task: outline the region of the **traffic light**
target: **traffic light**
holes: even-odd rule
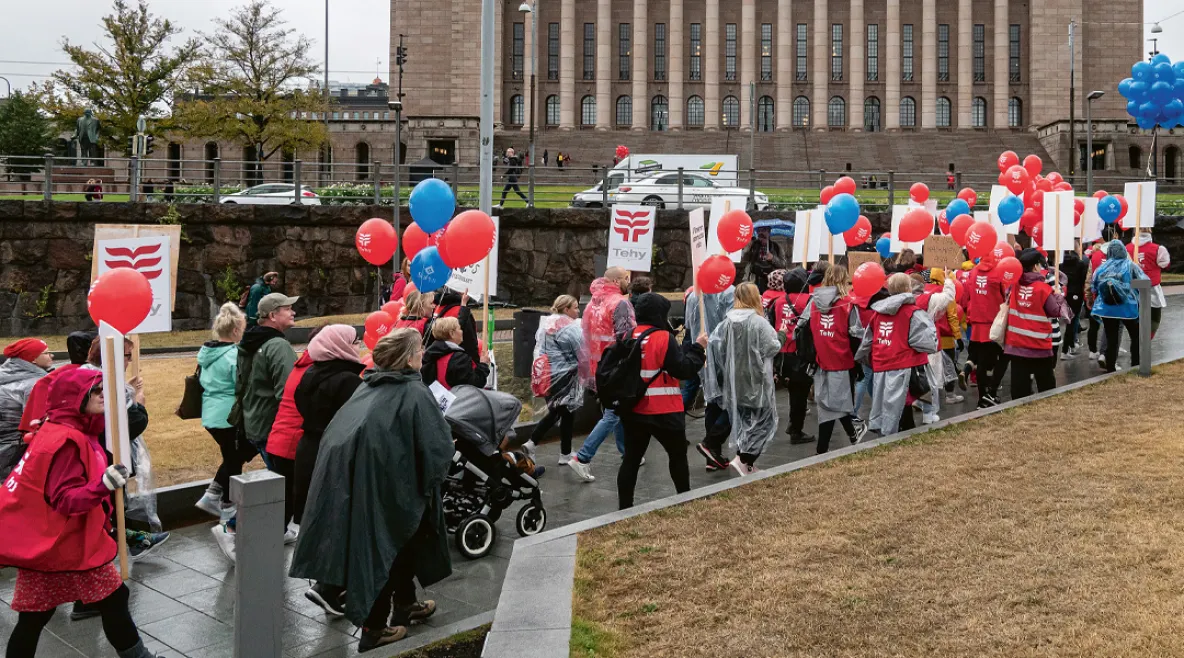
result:
[[[154,135],[148,135],[143,138],[145,139],[144,146],[144,150],[143,154],[146,155],[153,153],[153,149]]]
[[[137,155],[137,142],[138,136],[134,135],[129,138],[129,148],[128,152],[132,155]]]
[[[396,64],[401,67],[407,62],[407,49],[403,46],[397,46],[396,53]]]

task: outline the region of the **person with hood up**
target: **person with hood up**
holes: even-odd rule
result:
[[[853,356],[857,348],[852,346],[863,337],[863,328],[857,306],[852,303],[850,293],[850,278],[844,266],[832,266],[819,286],[815,289],[797,325],[811,330],[817,361],[817,368],[814,374],[814,386],[819,426],[818,433],[817,454],[827,453],[836,420],[841,423],[852,444],[860,442],[866,434],[868,425],[854,417],[853,388],[859,372]]]
[[[436,301],[437,304],[432,315],[432,321],[428,323],[425,330],[422,334],[425,338],[425,347],[430,348],[435,341],[440,339],[435,337],[432,327],[436,320],[448,317],[455,318],[458,322],[462,332],[462,339],[457,343],[465,352],[473,362],[480,361],[480,351],[478,341],[478,332],[474,316],[467,306],[469,299],[467,292],[463,295],[445,287]]]
[[[0,479],[5,478],[25,452],[24,434],[20,426],[26,403],[37,381],[45,377],[53,362],[53,358],[45,342],[35,338],[23,338],[4,347],[3,354],[7,359],[0,367]]]
[[[1002,348],[990,338],[991,326],[1005,300],[1005,285],[992,273],[997,262],[989,256],[982,259],[971,271],[968,282],[966,314],[970,329],[967,361],[964,367],[964,373],[967,378],[972,371],[976,372],[979,394],[978,409],[998,405],[997,387],[1001,380],[1004,364],[1000,361],[1003,355]]]
[[[425,335],[427,325],[430,320],[435,309],[435,293],[431,292],[422,293],[413,290],[406,295],[403,317],[397,319],[394,328],[412,328],[419,332],[421,336]]]
[[[1090,286],[1094,299],[1094,304],[1091,312],[1094,320],[1101,320],[1105,332],[1104,367],[1107,372],[1113,372],[1118,369],[1116,365],[1120,344],[1120,328],[1125,326],[1130,342],[1130,365],[1133,369],[1140,364],[1140,341],[1138,328],[1139,300],[1131,284],[1132,280],[1149,278],[1139,265],[1131,261],[1129,254],[1120,240],[1114,240],[1106,245],[1105,259],[1095,271]]]
[[[927,272],[930,283],[923,287],[915,302],[917,306],[927,311],[937,330],[939,339],[952,334],[952,329],[949,323],[949,315],[956,296],[956,288],[952,274],[947,277],[945,271],[934,268]],[[932,402],[921,406],[924,410],[923,421],[926,425],[938,422],[941,397],[939,393],[945,386],[945,356],[940,349],[928,356],[928,365],[926,370],[932,392]],[[935,273],[940,285],[934,283]]]
[[[1011,387],[1012,399],[1019,399],[1032,394],[1032,379],[1041,393],[1056,387],[1054,368],[1056,361],[1054,337],[1054,325],[1070,315],[1064,296],[1047,283],[1042,268],[1045,263],[1043,256],[1036,249],[1025,249],[1018,257],[1024,271],[1010,294],[1007,328],[1003,350],[1008,355],[1012,372]]]
[[[70,362],[53,368],[46,376],[37,380],[28,396],[19,426],[22,432],[31,433],[45,416],[49,389],[55,379],[62,374],[78,368],[87,363],[90,345],[97,335],[95,332],[80,331],[70,333],[67,337],[66,344]],[[26,441],[32,435],[26,434]]]
[[[927,355],[938,352],[937,332],[930,315],[915,304],[916,297],[912,292],[912,281],[907,274],[897,273],[888,278],[886,289],[872,296],[870,307],[873,312],[871,320],[864,330],[863,339],[854,359],[871,365],[875,375],[868,427],[884,436],[912,428],[914,424],[911,410],[908,406],[910,377],[914,368],[927,366]]]
[[[243,423],[246,438],[269,463],[271,458],[266,454],[266,444],[283,395],[283,390],[289,374],[296,360],[295,352],[283,333],[295,325],[295,313],[292,307],[300,298],[286,296],[279,293],[272,293],[263,297],[258,304],[258,322],[256,326],[248,326],[238,346],[235,395],[236,401],[229,415],[231,424]]]
[[[490,372],[488,352],[481,354],[478,362],[474,362],[460,343],[463,339],[463,331],[456,318],[445,317],[434,320],[430,330],[435,340],[429,344],[424,355],[422,377],[425,384],[430,386],[433,382],[438,382],[445,388],[449,390],[456,386],[465,385],[484,387]]]
[[[530,443],[535,446],[558,422],[560,427],[561,455],[571,457],[574,419],[574,412],[582,406],[589,369],[587,350],[583,341],[583,332],[579,321],[580,312],[578,300],[569,295],[559,295],[551,306],[551,315],[541,318],[535,337],[534,358],[532,362],[532,386],[546,398],[547,414],[531,434]]]
[[[685,409],[695,397],[699,387],[703,387],[705,407],[704,419],[705,439],[696,446],[696,450],[705,458],[707,473],[728,470],[730,461],[722,453],[723,446],[731,433],[731,422],[727,412],[719,403],[718,386],[713,386],[712,378],[700,375],[693,379],[685,379],[680,383]],[[700,333],[712,334],[735,304],[735,286],[730,286],[719,294],[704,294],[706,327],[700,327],[699,294],[693,291],[687,297],[685,303],[685,326],[683,347],[685,351]],[[780,284],[784,270],[777,270],[769,275],[769,285]]]
[[[808,272],[799,267],[784,275],[785,294],[770,306],[772,326],[782,338],[783,343],[779,355],[780,363],[776,370],[780,379],[789,389],[790,417],[786,432],[790,437],[790,443],[795,445],[815,442],[815,436],[804,433],[804,425],[807,408],[809,391],[814,379],[808,371],[808,365],[798,358],[796,343],[794,339],[794,329],[809,300]]]
[[[112,492],[126,485],[129,470],[121,465],[109,465],[99,435],[103,431],[105,410],[101,371],[78,368],[62,373],[54,382],[48,395],[47,416],[17,468],[0,489],[0,535],[8,539],[0,543],[0,563],[18,569],[10,606],[18,615],[7,645],[8,658],[33,658],[43,629],[50,622],[58,606],[73,600],[93,606],[102,617],[104,634],[120,658],[156,658],[144,645],[129,611],[129,591],[114,563],[119,548],[111,535]]]
[[[1084,306],[1086,281],[1088,280],[1089,266],[1074,250],[1066,250],[1060,266],[1061,273],[1066,276],[1066,285],[1064,289],[1065,298],[1073,317],[1068,324],[1061,351],[1064,358],[1071,358],[1077,354],[1081,329],[1081,316]]]
[[[424,349],[417,331],[399,328],[379,340],[373,352],[376,370],[366,375],[361,386],[330,421],[324,432],[289,576],[312,579],[344,597],[344,616],[362,629],[359,653],[402,640],[411,621],[422,621],[435,612],[434,601],[416,601],[415,579],[425,589],[451,574],[448,533],[443,514],[442,488],[455,450],[449,426],[420,376]]]
[[[706,373],[718,394],[710,401],[726,410],[731,421],[730,441],[738,455],[728,464],[742,476],[756,472],[755,462],[775,435],[778,427],[772,360],[781,348],[777,333],[763,316],[760,292],[755,284],[746,282],[736,288],[735,307],[713,331],[709,341],[711,359]]]
[[[1154,242],[1151,228],[1142,228],[1139,237],[1138,254],[1136,260],[1138,265],[1151,281],[1151,319],[1152,323],[1151,336],[1154,338],[1162,318],[1162,311],[1166,306],[1166,299],[1161,285],[1162,273],[1172,263],[1167,248]],[[1126,244],[1126,250],[1131,257],[1135,259],[1135,248],[1133,244]]]
[[[709,338],[705,333],[699,334],[695,343],[682,350],[675,342],[673,332],[667,320],[671,303],[659,294],[649,293],[641,296],[635,309],[637,324],[629,336],[641,342],[641,377],[649,384],[641,400],[629,411],[620,415],[625,431],[625,452],[618,475],[619,509],[626,509],[633,506],[637,474],[651,438],[655,438],[665,450],[669,458],[669,471],[677,492],[686,492],[690,489],[684,409],[678,383],[679,379],[692,377],[703,368],[706,358],[704,350]]]

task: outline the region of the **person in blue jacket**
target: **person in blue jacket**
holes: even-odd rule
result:
[[[1101,320],[1106,339],[1104,367],[1107,372],[1117,371],[1116,363],[1120,344],[1120,328],[1124,326],[1130,340],[1131,368],[1137,367],[1140,362],[1139,352],[1140,346],[1138,326],[1139,308],[1138,297],[1132,286],[1132,280],[1149,278],[1138,265],[1131,260],[1121,240],[1113,240],[1106,245],[1106,258],[1094,273],[1091,283],[1091,290],[1095,300],[1091,313],[1092,317]]]

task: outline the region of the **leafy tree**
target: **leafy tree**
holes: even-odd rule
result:
[[[106,43],[95,43],[93,51],[65,40],[61,47],[77,69],[73,71],[60,70],[53,74],[53,81],[42,87],[42,102],[57,119],[62,130],[72,132],[76,121],[86,107],[92,107],[103,126],[102,143],[128,152],[130,137],[135,133],[138,116],[163,119],[149,123],[151,133],[170,128],[166,115],[167,107],[184,78],[184,74],[197,56],[199,45],[196,39],[190,39],[177,47],[169,47],[168,42],[182,31],[179,27],[150,13],[146,0],[139,0],[135,8],[123,0],[115,0],[112,14],[102,18]]]
[[[174,119],[191,135],[225,140],[254,146],[257,161],[267,160],[279,151],[318,147],[327,137],[322,123],[301,118],[305,113],[324,112],[327,106],[318,94],[305,92],[299,86],[317,74],[321,67],[310,58],[312,44],[307,38],[296,34],[281,17],[281,11],[264,0],[256,0],[233,12],[229,18],[215,20],[217,28],[213,34],[202,36],[208,45],[191,75],[192,87],[200,90],[199,94],[184,99],[174,107]]]
[[[21,159],[10,160],[8,168],[22,179],[27,181],[29,173],[40,170],[40,157],[52,149],[55,137],[51,120],[41,112],[36,96],[23,94],[17,90],[5,103],[0,104],[0,156],[16,156]],[[34,159],[25,160],[22,156],[27,156]]]

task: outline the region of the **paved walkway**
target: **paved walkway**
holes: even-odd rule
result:
[[[177,529],[168,543],[132,566],[132,613],[149,647],[172,657],[208,658],[232,656],[234,571],[212,542],[208,524]],[[389,650],[370,652],[367,656],[389,656],[437,638],[451,630],[447,626],[495,609],[515,535],[512,510],[498,523],[499,536],[491,556],[476,562],[465,561],[453,550],[454,575],[425,592],[439,605],[438,613],[423,626],[412,627],[410,637]],[[548,472],[542,479],[543,499],[549,514],[549,528],[569,524],[617,509],[616,472],[620,460],[610,439],[592,465],[596,482],[581,483],[564,467],[555,466],[558,444],[544,445],[538,453]],[[308,582],[289,578],[285,590],[285,655],[292,658],[356,656],[356,638],[350,622],[326,619],[321,610],[303,597]],[[114,651],[105,643],[99,619],[71,623],[64,605],[42,636],[39,658],[115,657]],[[638,504],[673,494],[662,449],[650,449],[635,492]],[[1163,329],[1152,346],[1155,359],[1184,355],[1184,330],[1170,328],[1184,327],[1184,307],[1177,296],[1176,305],[1164,310]],[[814,445],[791,446],[782,434],[761,458],[761,465],[773,466],[813,455]],[[1062,384],[1091,377],[1102,371],[1083,354],[1058,366],[1058,381]],[[729,473],[706,474],[701,457],[691,450],[693,488],[733,476]],[[17,616],[5,605],[0,606],[0,641],[6,641]],[[0,569],[0,600],[6,604],[11,598],[15,571]],[[948,418],[973,410],[975,389],[971,388],[964,403],[942,409],[941,416]],[[697,442],[702,436],[702,421],[688,420],[690,438]],[[816,427],[812,408],[805,425],[810,432]],[[788,417],[788,408],[781,408],[782,427]],[[835,440],[841,443],[844,433],[837,428]],[[1005,383],[1002,396],[1008,398],[1009,383]],[[291,559],[291,547],[285,548],[285,560]],[[1128,364],[1125,355],[1119,365]]]

